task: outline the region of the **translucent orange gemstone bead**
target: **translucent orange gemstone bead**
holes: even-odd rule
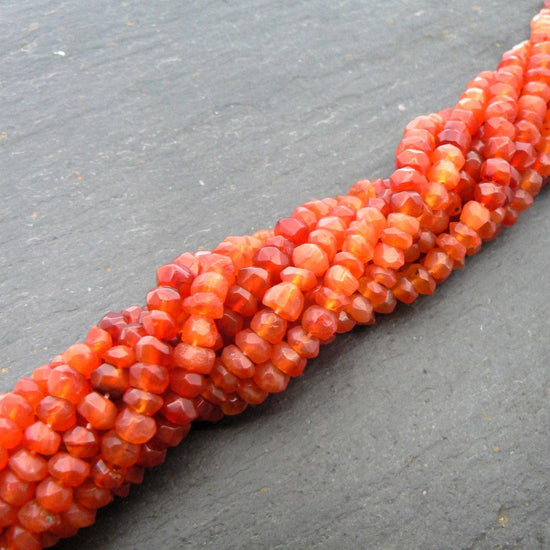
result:
[[[143,314],[141,320],[146,333],[155,337],[161,340],[171,340],[177,337],[179,330],[174,318],[164,311],[156,310],[151,310]]]
[[[192,398],[196,397],[202,393],[206,386],[206,378],[198,373],[185,371],[185,369],[176,368],[170,371],[170,388],[179,395],[183,397]]]
[[[297,320],[301,313],[304,303],[304,298],[302,293],[296,285],[288,282],[283,282],[270,288],[265,294],[263,298],[263,304],[270,308],[287,321],[293,321]]]
[[[219,320],[216,323],[219,333],[222,337],[225,344],[230,343],[234,337],[236,333],[242,329],[244,324],[244,320],[242,316],[232,310],[225,308],[223,317]]]
[[[206,272],[213,271],[222,274],[226,279],[230,286],[234,283],[236,270],[230,258],[220,254],[214,253],[199,253],[196,254],[199,260],[201,272]]]
[[[223,301],[216,293],[208,291],[210,292],[197,292],[187,297],[183,302],[183,307],[185,312],[191,315],[203,315],[215,319],[222,318],[224,309]],[[225,293],[227,296],[227,289]]]
[[[107,430],[113,428],[118,411],[116,406],[111,400],[104,397],[96,392],[90,392],[83,398],[77,406],[78,413],[94,428],[100,430]]]
[[[157,268],[157,284],[160,286],[175,288],[182,297],[187,296],[190,290],[190,286],[193,281],[193,275],[187,267],[180,266],[174,263],[170,263]]]
[[[56,453],[61,442],[61,436],[49,426],[41,421],[37,421],[31,425],[25,430],[24,439],[24,444],[26,448],[33,452],[45,455],[52,455]]]
[[[73,527],[78,529],[90,526],[95,522],[96,516],[96,510],[91,510],[73,501],[69,509],[61,514],[63,520],[65,521]]]
[[[382,242],[376,245],[373,258],[374,263],[380,266],[394,269],[398,269],[404,265],[404,255],[402,250]]]
[[[336,254],[333,260],[333,265],[340,265],[348,269],[352,276],[357,279],[363,274],[364,268],[364,264],[355,256],[349,252],[341,251]]]
[[[190,291],[191,295],[204,292],[213,293],[223,302],[225,300],[229,286],[228,282],[222,274],[214,272],[206,272],[198,275],[193,281]]]
[[[106,351],[112,346],[112,338],[108,331],[95,326],[90,329],[86,339],[85,343],[97,356],[101,358]]]
[[[83,506],[89,509],[97,509],[105,506],[113,500],[113,496],[110,490],[106,488],[98,487],[92,480],[87,480],[82,485],[74,488],[74,499],[80,503]]]
[[[309,243],[318,245],[327,255],[330,262],[337,252],[339,247],[343,241],[344,233],[342,233],[341,240],[332,232],[328,229],[315,229],[309,234],[307,243]]]
[[[419,294],[430,295],[435,291],[436,283],[434,279],[424,267],[420,264],[412,264],[403,271],[403,275],[409,279],[413,285],[415,289]]]
[[[263,390],[250,378],[250,379],[241,380],[237,391],[238,395],[247,403],[253,405],[258,405],[262,403],[268,397],[269,393]]]
[[[51,396],[46,396],[38,405],[36,413],[39,419],[46,424],[50,425],[51,428],[57,431],[64,431],[75,425],[76,419],[75,407],[71,402],[65,399]]]
[[[270,343],[251,329],[246,329],[237,333],[235,340],[236,345],[241,349],[241,351],[255,363],[261,363],[267,361],[271,354],[272,347]]]
[[[410,148],[412,149],[405,149],[396,154],[396,168],[411,167],[425,175],[431,165],[430,158],[426,152]]]
[[[366,263],[372,259],[374,254],[374,245],[358,233],[348,233],[346,236],[342,246],[342,250],[353,255],[362,263]]]
[[[196,315],[191,315],[185,322],[181,331],[181,338],[183,342],[191,345],[203,347],[213,347],[215,344],[218,331],[214,320],[208,317]]]
[[[147,306],[149,310],[159,310],[164,311],[176,319],[181,312],[182,306],[181,297],[178,291],[174,288],[166,286],[168,287],[157,287],[148,292],[146,299]]]
[[[34,412],[32,407],[26,399],[22,396],[13,392],[9,392],[0,396],[0,416],[12,420],[22,429],[24,429],[34,422]]]
[[[423,260],[423,264],[435,281],[439,283],[445,280],[450,274],[453,268],[453,261],[442,249],[434,248],[428,252]]]
[[[214,364],[215,357],[215,353],[212,349],[185,343],[178,344],[174,350],[174,360],[175,364],[188,370],[193,372],[205,374],[210,373]]]
[[[52,370],[47,383],[47,389],[49,394],[53,396],[62,398],[67,400],[74,404],[78,403],[82,397],[90,391],[90,387],[85,377],[74,369],[67,365],[60,365]]]
[[[43,457],[24,449],[20,449],[13,454],[9,459],[8,463],[10,468],[22,481],[31,482],[39,481],[45,478],[47,474],[47,462]]]
[[[119,344],[127,346],[133,348],[142,337],[147,335],[146,331],[141,323],[129,323],[122,328],[120,332],[118,340]]]
[[[104,394],[108,394],[114,398],[120,398],[124,392],[128,388],[129,382],[129,374],[127,369],[120,369],[108,364],[103,364],[92,372],[90,379],[91,385],[97,391]]]
[[[312,271],[317,276],[321,276],[325,273],[329,266],[328,256],[324,250],[318,245],[310,243],[306,243],[296,247],[293,252],[292,256],[293,264],[298,267]]]
[[[117,345],[112,347],[104,353],[104,361],[119,368],[127,368],[133,364],[136,360],[134,351],[131,346],[125,345]]]
[[[359,294],[353,295],[350,303],[345,310],[358,324],[365,325],[373,324],[375,320],[373,305],[367,298]]]
[[[482,204],[476,201],[468,201],[463,207],[460,217],[460,221],[472,229],[477,232],[486,224],[490,221],[490,211]]]
[[[45,508],[53,512],[61,512],[67,510],[71,505],[73,498],[73,492],[72,488],[60,483],[56,478],[48,477],[40,482],[36,489],[36,500]]]
[[[300,356],[307,359],[317,357],[320,345],[319,339],[310,334],[301,326],[296,326],[288,330],[287,337],[288,343]]]
[[[258,303],[256,297],[250,292],[244,288],[238,285],[234,285],[229,289],[225,304],[226,306],[244,317],[250,317],[258,310]]]
[[[248,266],[240,269],[237,275],[236,283],[247,290],[258,299],[261,300],[269,285],[270,279],[269,271],[260,267],[252,266]]]
[[[95,432],[82,426],[77,426],[67,431],[63,434],[63,442],[68,452],[73,456],[80,458],[89,458],[94,456],[97,454],[99,447],[99,441]]]
[[[48,470],[51,476],[63,484],[64,486],[73,487],[80,485],[88,476],[90,472],[90,465],[85,461],[79,458],[73,456],[65,452],[59,452],[50,458],[48,462]]]
[[[421,195],[420,192],[414,191],[403,191],[392,194],[390,202],[390,207],[393,212],[399,212],[414,217],[420,216],[424,211],[426,207]],[[421,192],[427,182],[420,188]]]
[[[291,217],[280,219],[277,223],[274,230],[276,235],[281,235],[296,244],[301,244],[307,239],[308,233],[308,229],[307,225],[297,218]]]
[[[400,301],[407,304],[414,302],[419,294],[409,279],[405,277],[401,277],[396,284],[392,289],[393,295]]]
[[[283,252],[276,247],[272,246],[264,246],[258,250],[254,257],[254,262],[255,266],[265,269],[269,273],[271,278],[276,280],[280,272],[289,265],[290,261],[289,257]]]
[[[348,296],[352,295],[357,289],[359,285],[357,278],[353,276],[353,275],[348,268],[341,265],[334,265],[327,270],[324,279],[324,285],[338,292],[340,292]]]
[[[455,262],[454,266],[456,269],[456,261],[460,264],[463,262],[466,254],[466,247],[461,243],[457,239],[451,235],[447,233],[443,233],[438,236],[436,242],[438,247],[451,257],[451,259]]]
[[[162,412],[166,419],[169,421],[179,425],[185,425],[197,418],[198,412],[192,400],[180,396],[175,393],[169,392],[165,397],[165,401]]]
[[[285,390],[289,381],[289,376],[276,367],[270,362],[265,362],[256,366],[256,368],[253,379],[259,388],[264,391],[270,393],[278,393]]]
[[[115,428],[116,433],[124,440],[134,444],[141,444],[150,440],[156,434],[156,424],[154,419],[149,416],[138,413],[125,406],[116,419]]]
[[[172,361],[172,350],[170,346],[164,342],[153,336],[148,335],[142,337],[135,346],[136,359],[141,362],[158,364],[159,365],[170,365]]]
[[[124,482],[124,475],[125,469],[119,467],[112,464],[108,464],[103,458],[98,458],[91,463],[91,472],[90,477],[96,486],[105,489],[113,490],[121,486]]]
[[[170,382],[168,369],[160,365],[144,363],[135,363],[129,370],[129,384],[133,387],[156,394],[162,394],[167,388]]]
[[[56,526],[56,524],[60,522],[60,518],[54,513],[44,508],[35,499],[25,504],[18,512],[18,518],[21,525],[30,532],[34,534],[38,534]]]
[[[397,274],[395,270],[390,268],[382,267],[375,264],[370,264],[366,266],[364,275],[365,277],[364,281],[371,279],[383,285],[387,288],[392,288],[396,284],[397,280]]]
[[[307,308],[304,312],[302,318],[302,326],[306,332],[320,340],[327,340],[335,334],[338,326],[338,319],[335,313],[320,306],[314,305]]]
[[[269,309],[263,309],[258,311],[251,320],[250,328],[263,339],[272,344],[277,343],[282,340],[286,332],[287,326],[287,321]]]
[[[281,272],[280,277],[283,282],[291,283],[297,286],[301,291],[306,292],[313,289],[318,283],[318,279],[312,271],[305,269],[292,266],[288,266]]]
[[[390,177],[390,181],[391,189],[396,193],[404,191],[420,191],[426,182],[426,177],[422,172],[410,167],[403,167],[405,168],[400,168],[394,171]]]
[[[407,249],[413,244],[413,240],[412,236],[408,233],[396,227],[389,227],[384,229],[382,233],[380,238],[382,242],[396,248],[403,250]],[[376,254],[376,248],[375,250],[375,256]]]
[[[254,371],[254,365],[235,344],[224,347],[221,355],[221,359],[226,368],[235,375],[240,378],[252,378]]]
[[[136,412],[150,416],[154,415],[163,405],[163,401],[160,396],[146,391],[135,388],[130,388],[124,393],[123,400],[126,405]]]
[[[122,467],[129,467],[135,464],[139,457],[140,449],[139,445],[133,444],[119,437],[114,430],[112,430],[105,433],[101,440],[101,453],[106,460],[112,464]]]
[[[86,377],[89,377],[92,371],[99,366],[100,362],[99,358],[95,352],[86,344],[77,343],[68,348],[63,355],[64,362]]]
[[[23,432],[16,422],[10,419],[0,417],[0,444],[3,448],[7,449],[11,449],[19,445],[23,438]]]

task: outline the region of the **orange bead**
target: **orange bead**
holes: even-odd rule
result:
[[[427,182],[426,177],[422,172],[410,167],[405,167],[403,168],[399,168],[393,172],[390,178],[390,183],[392,191],[396,194],[403,191],[420,191]]]
[[[348,269],[352,276],[357,279],[363,274],[364,268],[364,264],[355,256],[349,252],[341,251],[336,254],[333,260],[333,265],[340,265]]]
[[[100,430],[107,430],[113,428],[118,411],[116,406],[111,400],[104,397],[96,392],[90,392],[83,398],[77,406],[78,413],[94,428]]]
[[[297,320],[301,313],[304,303],[304,296],[297,286],[288,282],[283,282],[270,288],[265,294],[263,298],[263,304],[270,308],[284,319],[288,321],[293,321]]]
[[[403,273],[411,282],[416,290],[419,294],[430,295],[435,291],[436,283],[434,279],[426,269],[420,264],[412,264],[406,268]]]
[[[394,269],[398,269],[404,265],[404,256],[402,250],[382,242],[375,247],[373,262],[380,266]]]
[[[224,306],[223,301],[216,293],[208,291],[210,292],[197,292],[184,299],[183,306],[185,312],[191,315],[203,315],[217,320],[223,316]],[[227,289],[224,293],[227,294]]]
[[[413,240],[412,236],[408,233],[396,227],[389,227],[384,229],[381,235],[380,240],[384,243],[393,247],[403,250],[407,249],[413,244]],[[375,256],[376,254],[376,248],[375,250]]]
[[[262,403],[268,396],[268,392],[263,390],[251,379],[247,379],[239,381],[238,395],[247,403],[253,405],[258,405]]]
[[[276,225],[274,230],[276,235],[280,235],[283,236],[296,244],[300,244],[306,241],[308,234],[308,229],[307,225],[298,219],[293,217],[287,217],[279,220]]]
[[[154,415],[163,405],[163,400],[159,395],[135,388],[129,388],[124,394],[123,399],[124,403],[134,411],[138,413],[150,416]]]
[[[97,509],[105,506],[113,500],[113,496],[110,490],[105,488],[99,487],[91,480],[87,480],[82,485],[74,488],[74,498],[83,506],[89,509]]]
[[[48,470],[51,476],[60,482],[65,486],[74,487],[80,485],[88,476],[90,472],[90,465],[85,461],[79,458],[73,456],[65,452],[59,452],[50,458],[48,462]]]
[[[187,398],[182,397],[174,393],[169,392],[165,397],[165,401],[162,412],[166,419],[171,422],[183,426],[196,419],[198,415],[198,412],[192,400]]]
[[[264,268],[253,266],[241,268],[237,274],[236,283],[247,290],[259,300],[261,300],[269,285],[270,277],[269,272]]]
[[[119,344],[124,345],[128,347],[133,348],[142,337],[147,335],[146,331],[141,323],[129,323],[122,328],[120,332],[118,340]]]
[[[23,432],[16,422],[10,419],[0,417],[0,444],[3,448],[7,449],[11,449],[18,446],[21,442],[23,438]]]
[[[26,428],[24,436],[24,444],[26,448],[33,452],[45,455],[53,455],[58,449],[61,442],[61,437],[58,433],[45,423],[39,421]]]
[[[459,264],[463,262],[466,254],[466,247],[459,241],[453,236],[447,233],[443,233],[438,236],[436,242],[438,247],[451,257],[454,262],[458,262]],[[456,264],[454,267],[456,268]]]
[[[230,258],[216,253],[199,253],[196,254],[199,260],[201,272],[213,271],[222,274],[226,279],[230,286],[235,282],[235,268]]]
[[[419,294],[409,279],[405,277],[401,277],[394,287],[392,289],[393,295],[400,301],[407,304],[414,302]]]
[[[119,437],[113,429],[104,434],[101,440],[101,451],[104,458],[113,465],[123,467],[128,467],[134,465],[138,459],[140,450],[139,445],[133,444]]]
[[[229,289],[225,304],[227,308],[231,309],[244,317],[251,317],[258,310],[258,303],[256,297],[250,292],[244,288],[238,285],[234,285]]]
[[[232,310],[225,308],[223,317],[215,323],[221,336],[222,336],[224,343],[230,343],[236,334],[238,332],[243,328],[244,320],[242,316]]]
[[[324,279],[324,285],[338,292],[340,292],[348,296],[352,295],[357,289],[359,285],[357,278],[353,276],[349,269],[341,265],[334,265],[327,270]]]
[[[460,221],[470,228],[477,232],[486,224],[490,221],[490,211],[480,203],[476,201],[470,201],[464,205],[460,217]]]
[[[287,326],[287,321],[269,309],[262,309],[256,313],[252,319],[251,318],[250,328],[263,339],[272,344],[277,343],[282,340],[286,332]]]
[[[286,342],[280,342],[273,347],[271,362],[281,371],[290,376],[295,377],[302,374],[306,365],[306,360]]]
[[[252,378],[254,371],[254,364],[243,353],[236,345],[228,345],[222,350],[221,359],[226,368],[235,375],[240,378]]]
[[[157,268],[157,285],[163,287],[174,287],[183,298],[189,294],[191,285],[194,277],[190,270],[186,267],[178,265],[174,263],[170,263]]]
[[[450,274],[453,268],[453,261],[442,249],[434,248],[428,252],[423,260],[423,264],[424,266],[437,283],[444,281]]]
[[[73,498],[73,491],[71,487],[68,487],[61,483],[56,479],[49,477],[41,481],[36,490],[36,500],[45,508],[53,512],[61,512],[67,510],[71,505]]]
[[[38,405],[36,413],[38,418],[53,429],[57,431],[64,431],[75,425],[76,419],[75,407],[71,402],[65,399],[51,396],[46,396]]]
[[[91,510],[73,501],[68,510],[62,513],[62,519],[74,527],[78,529],[90,526],[95,522],[96,514],[96,510]]]
[[[182,342],[175,347],[174,354],[174,360],[175,364],[188,370],[196,373],[209,374],[213,367],[216,353],[212,349],[193,345]]]
[[[91,375],[90,380],[92,388],[103,394],[108,394],[114,398],[120,398],[124,392],[128,388],[129,382],[129,375],[127,369],[120,369],[108,364],[103,364],[94,371]]]
[[[350,298],[341,292],[337,291],[325,286],[321,286],[316,289],[313,295],[314,301],[318,305],[335,312],[339,311],[350,303]]]
[[[397,274],[395,270],[390,268],[382,267],[374,264],[367,265],[364,273],[366,280],[371,279],[383,285],[387,288],[392,288],[396,284],[397,280]]]
[[[310,243],[306,243],[296,247],[293,252],[292,256],[293,264],[297,267],[312,271],[317,276],[321,276],[325,273],[329,266],[328,256],[324,250],[318,245]]]
[[[302,357],[306,359],[318,357],[320,344],[319,339],[306,332],[303,327],[297,326],[290,329],[287,334],[287,340],[289,345]]]
[[[89,377],[92,371],[99,366],[100,361],[96,353],[86,344],[77,343],[68,348],[63,355],[64,362],[86,377]]]
[[[135,346],[136,359],[141,362],[152,363],[159,365],[170,365],[172,361],[172,350],[170,346],[153,336],[147,335],[140,339]]]
[[[48,470],[47,466],[47,462],[44,458],[25,449],[20,449],[13,454],[9,459],[8,463],[10,468],[22,481],[31,482],[39,481],[45,478]]]
[[[237,391],[239,383],[239,378],[229,371],[225,366],[221,360],[217,360],[213,369],[210,376],[214,384],[220,388],[227,393],[233,393]]]
[[[353,254],[362,264],[372,260],[374,253],[374,245],[358,233],[348,233],[346,236],[342,246],[342,251]]]
[[[104,361],[107,363],[119,368],[127,368],[133,364],[136,360],[134,351],[131,346],[125,345],[117,345],[112,347],[104,353]]]
[[[420,192],[414,191],[403,191],[395,193],[391,196],[390,204],[392,212],[397,212],[409,215],[409,216],[416,217],[420,216],[424,211],[426,207],[420,193],[427,183],[426,181],[420,189]]]
[[[306,292],[313,289],[318,283],[318,279],[312,271],[305,269],[292,266],[287,266],[280,274],[281,282],[288,282],[297,286],[301,291]]]
[[[314,305],[307,308],[304,312],[302,318],[302,326],[306,332],[320,340],[326,340],[333,336],[336,332],[338,324],[338,319],[334,312],[319,306]]]
[[[112,338],[108,331],[95,326],[90,329],[86,339],[85,343],[98,357],[102,357],[105,352],[112,346]]]
[[[152,310],[142,314],[142,323],[146,333],[155,337],[161,340],[171,340],[177,337],[179,330],[174,318],[164,311],[156,310]],[[131,365],[135,360],[133,352],[130,356],[127,356],[125,361],[128,366]],[[112,359],[108,361],[112,363]],[[121,366],[120,362],[117,366]],[[132,363],[129,360],[133,359]]]
[[[237,334],[235,338],[235,343],[245,355],[255,363],[261,363],[267,361],[271,355],[272,347],[268,341],[264,339],[251,329],[245,329]]]
[[[199,293],[214,293],[222,302],[225,300],[229,286],[228,282],[222,274],[214,272],[205,272],[197,276],[193,281],[190,290],[191,295]],[[185,301],[184,306],[185,308]]]
[[[0,416],[12,420],[22,429],[24,429],[34,422],[34,412],[32,407],[24,397],[11,391],[0,396]]]
[[[358,324],[365,325],[373,324],[375,320],[374,311],[372,304],[368,299],[361,295],[355,294],[352,298],[351,303],[347,306],[345,310]]]
[[[78,403],[82,397],[90,391],[90,387],[85,377],[74,369],[67,365],[60,365],[52,370],[47,383],[47,389],[49,394],[53,396],[62,398],[67,400],[74,404]]]
[[[337,252],[339,247],[343,241],[344,237],[344,233],[341,234],[341,240],[332,232],[328,229],[316,229],[309,234],[307,242],[309,243],[318,245],[327,255],[329,261],[331,261],[334,256]]]
[[[189,372],[184,369],[177,368],[170,371],[170,388],[182,397],[192,398],[196,397],[202,393],[206,386],[206,378],[200,374],[195,372]]]
[[[14,472],[9,469],[6,469],[0,472],[0,498],[5,502],[11,505],[18,507],[29,501],[34,495],[36,484],[31,482],[27,482],[20,479]]]
[[[60,517],[41,506],[41,504],[35,500],[32,500],[25,504],[18,512],[18,518],[21,525],[30,532],[34,534],[38,534],[56,526],[60,521]]]
[[[253,379],[260,389],[269,393],[278,393],[285,390],[289,381],[289,376],[280,370],[268,361],[269,362],[262,363],[256,366],[256,368]]]
[[[137,445],[147,442],[156,434],[156,424],[154,419],[149,416],[138,413],[125,406],[116,419],[115,428],[116,433],[124,440]]]
[[[203,347],[212,347],[216,344],[217,328],[214,320],[208,317],[196,315],[191,315],[185,322],[181,331],[181,338],[183,342],[191,345]]]
[[[264,246],[258,250],[254,257],[254,262],[255,266],[262,268],[268,272],[271,278],[276,279],[281,271],[290,264],[290,260],[287,254],[286,254],[274,246]]]
[[[147,306],[149,310],[160,310],[165,312],[176,318],[181,312],[182,306],[180,293],[175,288],[169,287],[164,287],[157,287],[148,292],[146,299]]]
[[[129,370],[129,384],[133,387],[156,394],[162,394],[167,388],[170,382],[168,369],[160,365],[143,363],[135,363]]]
[[[95,432],[82,426],[76,426],[71,429],[66,431],[63,435],[63,442],[68,452],[73,456],[80,458],[89,458],[94,456],[97,454],[99,447],[99,441]]]

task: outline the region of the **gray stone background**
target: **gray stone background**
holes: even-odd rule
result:
[[[22,1],[3,2],[0,10],[0,292],[1,388],[8,391],[19,378],[84,336],[103,313],[141,302],[154,283],[155,269],[182,251],[213,247],[226,235],[247,233],[268,226],[306,200],[342,193],[358,178],[390,175],[395,147],[407,122],[415,116],[454,104],[470,77],[496,66],[502,52],[528,36],[529,20],[541,6],[540,0],[435,2],[428,0],[375,2],[368,0],[149,2]],[[96,525],[58,547],[65,549],[251,549],[550,549],[548,362],[550,237],[550,195],[544,190],[533,208],[430,296],[381,319],[378,326],[341,336],[283,393],[233,419],[196,431],[128,497],[100,512]]]

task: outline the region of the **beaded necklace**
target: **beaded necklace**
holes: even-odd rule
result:
[[[140,483],[145,469],[163,463],[167,448],[178,444],[188,434],[192,421],[218,421],[225,415],[235,415],[285,389],[290,379],[303,373],[307,360],[317,356],[320,346],[358,325],[372,325],[377,313],[391,313],[399,301],[408,304],[429,293],[505,227],[515,224],[519,212],[528,208],[550,173],[550,139],[546,122],[549,97],[550,11],[544,9],[533,21],[531,40],[506,53],[496,72],[483,72],[471,81],[455,107],[411,121],[397,149],[395,172],[387,179],[357,181],[346,195],[306,202],[272,228],[243,237],[229,237],[212,250],[183,254],[157,270],[158,286],[147,294],[146,307],[134,306],[106,315],[90,332],[84,343],[75,344],[24,379],[0,401],[0,516],[6,526],[0,540],[6,547],[36,549],[48,546],[94,522],[96,510],[118,496],[126,496],[132,483]]]

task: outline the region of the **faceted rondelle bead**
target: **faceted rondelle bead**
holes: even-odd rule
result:
[[[296,285],[288,282],[284,282],[271,287],[264,295],[263,300],[263,304],[271,309],[285,320],[290,321],[294,321],[298,319],[302,311],[304,303],[304,298],[302,293]]]

